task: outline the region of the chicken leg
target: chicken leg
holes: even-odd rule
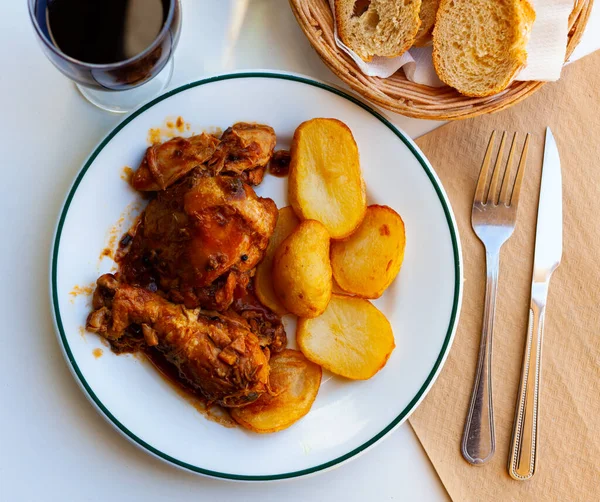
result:
[[[86,328],[110,340],[117,340],[125,335],[127,329],[132,325],[140,326],[147,345],[160,351],[170,363],[178,368],[180,378],[193,388],[199,391],[210,401],[226,407],[237,407],[249,404],[268,391],[269,369],[269,351],[261,349],[257,336],[248,329],[247,324],[223,315],[188,309],[181,305],[174,304],[147,290],[120,283],[112,274],[105,274],[98,279],[93,299],[93,310],[87,318]]]

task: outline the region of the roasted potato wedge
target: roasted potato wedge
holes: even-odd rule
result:
[[[326,228],[316,220],[305,220],[280,244],[275,253],[272,272],[273,286],[275,293],[280,301],[288,311],[300,317],[312,318],[321,314],[326,308],[332,293],[332,271],[330,263],[330,239]]]
[[[300,222],[290,205],[279,210],[279,214],[275,230],[270,239],[264,258],[257,268],[254,280],[255,292],[262,304],[281,316],[285,315],[288,311],[282,304],[277,297],[273,289],[272,272],[274,255],[282,241],[286,239],[299,224]]]
[[[403,220],[394,210],[386,206],[373,205],[368,207],[364,220],[353,234],[345,240],[331,242],[331,262],[335,281],[343,291],[365,298],[379,298],[397,276],[403,262],[405,246],[405,230]]]
[[[289,176],[289,200],[297,215],[304,220],[312,219],[322,222],[333,239],[340,239],[348,236],[356,229],[364,217],[366,209],[366,191],[360,168],[358,148],[350,130],[344,123],[334,119],[316,118],[303,123],[296,129],[292,143]]]
[[[321,316],[313,319],[299,319],[297,330],[297,343],[304,355],[310,360],[335,374],[351,379],[360,380],[369,379],[384,367],[395,346],[391,325],[385,316],[367,300],[359,298],[333,294],[327,308]]]
[[[258,433],[270,433],[282,430],[290,426],[308,413],[315,399],[319,389],[322,375],[321,367],[311,362],[299,351],[288,349],[274,355],[270,361],[270,382],[271,388],[275,395],[264,394],[255,402],[247,406],[230,409],[231,415],[235,421],[244,427]]]

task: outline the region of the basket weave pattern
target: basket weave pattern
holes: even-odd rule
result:
[[[353,89],[367,99],[386,109],[414,118],[441,120],[462,119],[499,111],[523,100],[541,87],[544,82],[527,81],[523,82],[515,81],[507,89],[493,96],[481,98],[467,97],[448,87],[435,88],[411,82],[405,76],[402,69],[387,79],[364,76],[351,58],[336,46],[334,36],[333,17],[327,0],[289,0],[295,16],[301,28],[320,57],[333,72]],[[594,0],[576,0],[569,21],[569,37],[566,54],[567,60],[582,37]]]

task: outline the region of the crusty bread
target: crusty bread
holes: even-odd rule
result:
[[[422,0],[419,15],[421,23],[415,39],[414,46],[420,47],[428,44],[431,40],[431,32],[433,28],[440,0]]]
[[[334,0],[336,22],[339,38],[365,61],[370,61],[373,56],[394,57],[401,55],[413,45],[420,24],[419,15],[421,0]]]
[[[531,26],[535,18],[535,13],[527,0],[441,0],[437,14],[433,34],[433,61],[436,72],[442,81],[467,96],[489,96],[504,90],[526,63],[527,54],[525,50]]]

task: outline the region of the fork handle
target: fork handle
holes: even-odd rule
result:
[[[534,283],[530,308],[528,330],[515,414],[508,464],[509,475],[516,480],[528,480],[534,475],[537,461],[539,400],[541,378],[542,350],[547,290],[547,285]]]
[[[495,313],[499,266],[499,251],[491,253],[486,251],[487,276],[483,325],[475,380],[471,397],[470,407],[468,413],[463,434],[461,449],[462,454],[466,461],[474,465],[480,465],[488,461],[493,457],[495,450],[495,436],[492,397],[492,339]]]

